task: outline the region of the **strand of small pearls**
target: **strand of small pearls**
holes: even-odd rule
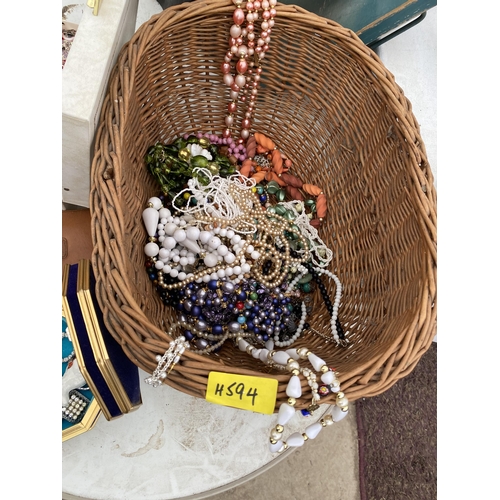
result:
[[[168,374],[179,360],[185,349],[190,348],[189,344],[183,336],[180,336],[169,343],[169,347],[163,355],[157,355],[155,359],[159,363],[151,376],[146,378],[145,382],[153,387],[157,387],[162,384],[165,379],[167,378]],[[177,323],[172,325],[169,331],[170,337],[175,330],[181,324]]]
[[[145,246],[145,252],[148,257],[152,258],[158,271],[158,276],[161,286],[168,287],[163,281],[163,274],[179,279],[179,283],[169,288],[176,288],[184,286],[190,282],[206,278],[207,280],[222,276],[222,272],[226,277],[237,276],[231,280],[236,283],[240,282],[251,269],[251,265],[246,262],[245,252],[250,253],[252,258],[257,259],[260,255],[249,242],[244,240],[230,228],[222,228],[211,225],[209,231],[200,231],[194,224],[199,222],[190,216],[188,221],[178,217],[173,217],[168,209],[164,208],[160,199],[153,197],[148,200],[148,206],[143,212],[143,219],[150,240]],[[197,253],[203,258],[206,269],[197,273],[184,273],[183,266],[195,264]],[[232,249],[223,244],[218,236],[229,237],[232,245]],[[219,261],[223,261],[227,265],[218,265]],[[154,237],[157,232],[158,240]],[[161,243],[161,249],[157,242]]]
[[[192,178],[188,180],[187,187],[175,195],[173,202],[179,197],[183,197],[187,192],[198,201],[197,205],[178,208],[180,211],[194,215],[204,214],[206,216],[216,216],[223,220],[229,219],[233,219],[242,214],[244,208],[250,208],[259,203],[253,198],[248,197],[254,193],[250,192],[255,185],[255,180],[250,180],[238,173],[228,177],[223,177],[213,174],[206,169],[197,168],[192,172],[204,175],[202,176],[209,181],[205,184],[201,184],[197,178]],[[216,206],[208,201],[212,199],[217,202]],[[247,205],[241,203],[241,199],[245,201]],[[252,232],[256,229],[251,227]]]
[[[75,352],[73,351],[67,356],[62,358],[62,363],[65,363],[71,361],[75,356]]]
[[[337,331],[336,323],[338,316],[338,312],[342,295],[342,285],[338,277],[327,269],[317,268],[313,268],[316,273],[325,275],[334,280],[336,285],[336,289],[332,312],[330,320],[330,328],[331,334],[337,345],[342,343]],[[303,276],[308,273],[308,269],[304,266],[297,266],[298,274],[290,283],[286,291],[289,294],[295,287]]]
[[[249,338],[254,336],[254,334],[249,332],[240,331],[236,332],[231,332],[224,326],[224,335],[215,335],[203,332],[196,332],[196,334],[200,339],[213,341],[214,340],[218,340],[217,344],[213,344],[201,349],[195,350],[191,349],[191,352],[198,354],[207,354],[216,350],[222,346],[226,340],[230,339]],[[192,331],[193,327],[194,326],[190,324],[182,321],[179,323],[186,329]]]
[[[296,287],[301,278],[308,273],[308,271],[306,267],[302,265],[298,265],[297,268],[297,274],[294,278],[289,284],[287,288],[286,293],[289,293],[293,291]]]
[[[303,201],[296,200],[291,202],[281,202],[280,205],[283,205],[287,210],[291,210],[294,214],[294,223],[300,230],[301,234],[304,234],[309,243],[308,247],[311,254],[311,259],[314,265],[326,268],[333,258],[333,252],[323,241],[319,236],[317,229],[311,224],[305,209],[305,205]],[[296,209],[300,206],[300,212]],[[299,254],[302,251],[298,250]]]
[[[244,191],[241,197],[235,196],[236,203],[240,204],[243,214],[230,221],[218,219],[214,217],[203,217],[199,215],[196,221],[210,225],[214,232],[216,226],[219,231],[227,229],[221,224],[228,225],[237,230],[242,220],[250,221],[256,224],[258,228],[257,237],[251,246],[248,240],[244,242],[238,254],[241,267],[247,265],[241,261],[246,251],[250,250],[250,256],[254,260],[253,273],[262,284],[270,288],[279,286],[288,275],[289,269],[294,265],[298,265],[309,258],[309,252],[307,242],[303,235],[297,230],[293,228],[293,222],[275,213],[272,221],[261,208],[252,208],[257,196],[253,193]],[[195,239],[202,236],[198,228],[191,226],[186,226],[186,222],[179,218],[179,227],[173,222],[164,224],[171,216],[170,211],[162,206],[162,201],[155,197],[148,199],[148,206],[143,212],[143,218],[149,237],[149,241],[145,247],[145,254],[154,259],[158,254],[163,264],[158,264],[158,258],[155,262],[155,267],[159,269],[158,278],[161,287],[170,289],[182,287],[191,282],[208,277],[223,271],[227,266],[218,265],[218,256],[211,254],[204,256],[204,263],[208,268],[195,274],[185,272],[169,265],[165,266],[162,256],[173,250],[177,244],[184,246],[194,254],[202,251]],[[281,238],[283,253],[278,252],[275,247],[275,239],[286,232],[295,234],[305,250],[303,258],[292,258],[290,246],[286,238]],[[274,270],[264,276],[260,270],[263,266],[264,262],[269,259],[274,262]],[[174,284],[168,285],[163,282],[163,267],[171,277],[178,278],[179,282]],[[211,240],[200,239],[202,243],[207,243],[214,249],[221,243],[219,238],[213,235]],[[163,238],[161,250],[155,240],[155,236],[159,221],[162,225],[158,239]],[[231,265],[237,260],[231,252],[231,261],[228,260],[229,253],[223,257],[227,264]],[[234,282],[239,282],[242,278],[238,276]],[[183,221],[185,229],[180,227]],[[195,232],[196,236],[188,236]],[[260,251],[255,250],[256,245]]]
[[[332,336],[335,341],[337,345],[341,344],[341,340],[338,334],[336,324],[340,302],[342,295],[342,285],[338,277],[327,269],[317,268],[313,269],[319,274],[324,274],[335,282],[336,286],[335,298],[334,300],[332,312],[330,320],[330,328]]]
[[[67,356],[62,358],[62,363],[65,363],[70,361],[75,357],[75,353],[73,349],[70,354]],[[69,334],[69,330],[67,327],[62,333],[62,339],[67,338],[71,343],[71,339]]]

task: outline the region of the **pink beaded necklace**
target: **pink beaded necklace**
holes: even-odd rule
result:
[[[232,0],[236,7],[233,13],[233,24],[230,29],[229,49],[221,66],[224,82],[230,89],[230,95],[231,101],[228,105],[228,114],[225,119],[226,127],[223,132],[223,138],[231,138],[235,120],[234,114],[238,106],[238,101],[247,106],[241,124],[240,136],[237,142],[242,145],[249,137],[255,103],[262,71],[261,62],[269,48],[270,38],[276,14],[276,6],[277,0],[258,0],[246,2],[246,16],[242,0]],[[261,31],[259,35],[256,34],[256,23],[261,16],[262,21],[260,25]],[[237,58],[236,64],[232,64],[234,58]]]

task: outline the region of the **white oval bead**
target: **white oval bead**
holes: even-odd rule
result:
[[[331,384],[333,381],[335,377],[334,372],[330,371],[327,372],[321,375],[321,381],[326,384]]]
[[[147,233],[151,237],[155,235],[159,219],[159,213],[155,208],[149,207],[143,211],[142,216],[143,220]]]
[[[299,360],[300,358],[301,357],[297,354],[297,350],[295,349],[289,349],[284,352],[286,352],[295,360]]]
[[[278,452],[283,445],[283,442],[280,440],[275,443],[276,444],[270,443],[269,444],[269,449],[271,453],[275,453]]]
[[[150,257],[154,257],[154,256],[158,255],[159,251],[159,247],[156,243],[152,242],[150,242],[145,245],[145,249],[144,250],[146,255]]]
[[[277,351],[274,355],[272,360],[279,364],[286,366],[287,364],[288,359],[290,359],[290,356],[284,351]]]
[[[304,443],[304,439],[302,435],[298,432],[295,432],[291,434],[287,440],[287,444],[291,447],[299,447],[303,445]]]
[[[195,241],[199,238],[200,234],[200,230],[197,227],[191,226],[186,229],[186,235],[189,240]]]
[[[212,236],[207,242],[209,247],[213,249],[217,249],[221,244],[221,242],[220,238],[216,236]]]
[[[286,425],[293,416],[295,413],[295,409],[291,406],[286,403],[282,403],[279,408],[277,420],[278,424],[282,425],[282,426]]]
[[[322,359],[315,355],[316,354],[310,353],[312,354],[309,354],[308,358],[310,362],[316,371],[320,371],[321,367],[325,365],[326,364]]]
[[[235,260],[236,258],[234,254],[230,252],[228,254],[224,256],[224,261],[229,264],[232,264]]]
[[[264,348],[262,349],[261,349],[259,354],[259,358],[262,362],[267,364],[268,358],[267,360],[267,356],[269,352],[269,350]]]
[[[208,267],[213,267],[217,265],[218,260],[216,255],[212,254],[207,254],[204,259],[204,264]]]
[[[249,344],[246,340],[242,339],[241,338],[238,342],[238,346],[241,351],[246,351],[246,348]]]
[[[201,231],[199,237],[200,240],[202,244],[207,244],[207,242],[214,236],[208,231]]]
[[[260,355],[260,353],[261,349],[254,349],[251,354],[255,359],[259,359]]]
[[[310,425],[305,429],[305,434],[309,437],[307,438],[313,439],[317,436],[322,429],[322,427],[321,423],[317,422]]]
[[[162,206],[162,204],[161,200],[157,197],[153,197],[148,200],[148,203],[151,203],[153,207],[156,211],[159,211]]]
[[[340,421],[347,416],[348,412],[349,411],[342,411],[341,407],[335,406],[332,408],[331,415],[334,422],[338,422]]]
[[[223,257],[224,256],[228,254],[229,250],[227,246],[222,244],[221,245],[217,247],[217,253]]]
[[[269,350],[273,350],[274,346],[274,341],[271,339],[270,339],[265,343],[265,347]],[[273,358],[274,360],[274,357]]]
[[[296,375],[292,375],[287,385],[286,392],[287,396],[295,398],[299,398],[301,396],[302,392],[300,381],[299,377]]]
[[[159,210],[159,215],[161,219],[166,218],[172,215],[169,209],[164,207]]]
[[[162,246],[167,249],[173,249],[177,244],[176,240],[170,236],[170,237],[165,238],[163,242],[162,241]]]
[[[171,237],[178,228],[178,226],[172,222],[168,222],[170,223],[165,224],[164,229],[165,233]]]
[[[186,232],[182,229],[178,229],[174,232],[173,237],[178,243],[185,241],[187,237]]]

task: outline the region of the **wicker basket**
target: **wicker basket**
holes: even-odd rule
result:
[[[307,346],[338,370],[343,389],[350,400],[377,395],[411,372],[432,341],[436,331],[436,194],[419,127],[407,98],[378,58],[353,32],[295,6],[279,5],[270,49],[263,65],[262,85],[254,115],[254,130],[270,136],[294,161],[294,173],[308,182],[321,186],[328,197],[328,217],[319,234],[335,255],[330,267],[345,286],[339,317],[350,344],[341,348],[317,334],[305,334],[293,346]],[[97,281],[97,295],[108,328],[134,363],[149,374],[156,368],[155,355],[164,353],[171,338],[165,333],[173,317],[163,305],[144,269],[146,236],[140,216],[149,197],[158,195],[158,188],[144,165],[145,150],[157,141],[171,141],[185,133],[222,131],[229,96],[218,69],[226,51],[234,4],[229,0],[196,1],[167,9],[143,24],[122,50],[112,74],[97,130],[92,168],[90,202],[94,248],[92,261]],[[208,356],[186,352],[165,381],[168,385],[193,396],[204,398],[209,372],[218,371],[278,378],[277,406],[284,401],[288,375],[272,370],[228,342],[219,353]],[[328,331],[328,313],[318,299],[311,322],[319,333]],[[297,406],[303,408],[310,404],[310,392],[305,390]],[[333,402],[333,395],[322,401]]]

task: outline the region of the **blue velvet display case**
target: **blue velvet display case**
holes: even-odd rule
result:
[[[83,395],[91,400],[95,400],[100,410],[108,421],[140,408],[142,402],[138,367],[130,361],[119,344],[111,335],[104,324],[103,317],[95,296],[95,280],[89,260],[84,259],[75,264],[63,266],[62,288],[63,316],[66,321],[78,366],[88,386],[89,392]]]

